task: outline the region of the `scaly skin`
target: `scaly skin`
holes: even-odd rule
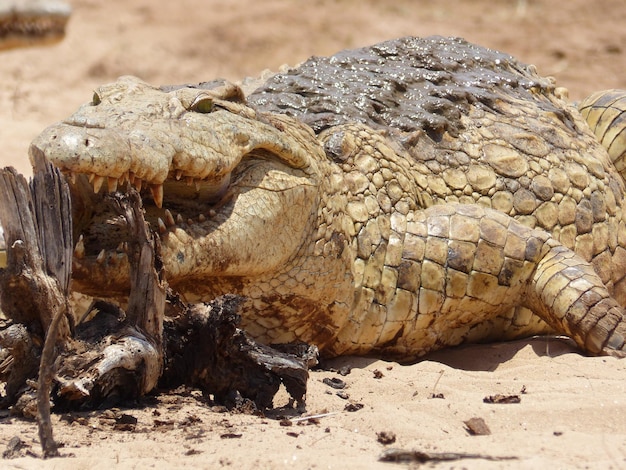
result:
[[[71,8],[68,4],[54,0],[0,0],[0,50],[20,47],[54,43],[59,41],[64,37],[66,25],[71,13]]]
[[[276,343],[298,340],[316,344],[325,355],[378,353],[408,360],[444,346],[554,332],[570,335],[584,350],[595,354],[624,349],[626,285],[626,229],[623,218],[624,182],[576,109],[561,100],[552,83],[507,56],[456,40],[406,38],[329,58],[316,58],[287,73],[271,78],[245,102],[240,91],[231,84],[155,88],[129,76],[97,90],[93,99],[65,121],[46,129],[33,143],[73,179],[74,227],[82,236],[75,251],[74,288],[96,296],[124,295],[128,287],[128,261],[123,251],[125,233],[102,201],[103,193],[132,184],[142,187],[148,221],[161,232],[164,267],[171,286],[191,299],[209,299],[226,292],[245,295],[243,326],[259,340]]]
[[[606,149],[617,170],[622,176],[626,176],[626,90],[613,89],[594,93],[579,104],[579,110],[588,123],[598,139]]]

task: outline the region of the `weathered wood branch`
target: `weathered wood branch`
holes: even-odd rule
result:
[[[241,398],[252,400],[260,410],[273,407],[273,398],[282,383],[295,402],[303,408],[305,403],[309,367],[317,363],[317,347],[302,344],[294,346],[291,351],[285,352],[256,342],[243,330],[237,327],[240,321],[239,310],[242,298],[226,294],[209,303],[187,305],[174,295],[169,297],[168,312],[169,320],[165,322],[165,370],[159,385],[165,388],[172,388],[183,384],[197,387],[207,394],[213,395],[216,402],[232,407],[237,405],[237,400]]]
[[[128,255],[130,259],[131,275],[131,291],[126,312],[128,318],[132,322],[152,339],[157,347],[162,357],[163,351],[162,338],[167,286],[164,276],[163,266],[160,255],[160,239],[150,230],[149,226],[145,221],[140,197],[137,191],[132,190],[125,198],[120,195],[113,196],[113,203],[119,213],[126,219],[131,236]]]
[[[0,301],[5,315],[16,323],[12,328],[21,328],[21,348],[5,343],[0,346],[10,348],[14,360],[6,382],[11,384],[10,391],[8,386],[6,400],[10,403],[14,402],[20,389],[32,373],[33,346],[24,350],[24,344],[40,343],[45,336],[45,341],[39,366],[37,402],[39,433],[44,457],[58,455],[57,446],[53,438],[50,416],[50,389],[52,380],[55,349],[58,340],[62,346],[70,336],[70,309],[68,301],[73,246],[71,222],[71,200],[66,182],[40,151],[33,148],[34,176],[29,187],[24,177],[11,168],[5,169],[0,173],[0,217],[4,230],[7,249],[7,268],[0,271]],[[39,338],[34,342],[29,335]]]
[[[92,320],[77,326],[75,339],[82,344],[79,353],[64,360],[57,374],[59,384],[55,403],[68,408],[99,406],[104,403],[114,403],[121,400],[138,398],[150,392],[157,384],[163,369],[163,324],[167,285],[164,279],[159,250],[159,239],[153,234],[145,221],[140,196],[134,189],[126,195],[118,194],[111,196],[111,204],[125,219],[130,234],[127,254],[130,262],[131,289],[126,311],[104,301],[95,302],[92,308],[98,312]]]
[[[0,304],[5,315],[17,323],[25,324],[32,333],[43,338],[57,310],[65,308],[65,300],[70,278],[73,247],[71,231],[68,227],[71,211],[71,203],[67,185],[57,170],[45,161],[43,154],[34,152],[36,167],[31,188],[25,178],[12,168],[6,168],[0,171],[0,221],[3,227],[7,251],[7,268],[0,270]],[[58,341],[62,341],[70,335],[70,324],[67,317],[60,326]]]
[[[304,406],[309,359],[316,355],[316,348],[303,348],[300,354],[289,354],[257,343],[239,328],[239,299],[233,296],[225,296],[207,304],[187,305],[167,288],[160,256],[160,240],[145,222],[140,195],[132,187],[126,195],[117,193],[109,198],[116,211],[125,218],[129,232],[128,242],[131,288],[126,310],[103,300],[94,302],[89,320],[74,327],[68,298],[73,250],[70,192],[61,174],[35,149],[31,149],[35,175],[29,186],[24,178],[11,168],[0,171],[0,220],[3,224],[7,243],[7,268],[0,270],[0,302],[10,324],[0,327],[0,381],[6,381],[4,407],[19,399],[28,403],[14,406],[37,415],[43,455],[47,457],[58,455],[50,420],[50,389],[54,383],[53,401],[60,408],[90,408],[139,398],[154,389],[161,378],[161,386],[189,385],[198,387],[218,401],[233,406],[241,398],[253,400],[260,409],[271,407],[274,395],[282,383],[297,403]],[[36,377],[39,357],[36,412],[32,411],[32,391],[26,390],[27,381]],[[166,305],[172,318],[165,322]]]

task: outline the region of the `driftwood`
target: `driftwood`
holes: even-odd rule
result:
[[[0,175],[0,218],[4,228],[7,247],[7,268],[0,272],[2,310],[12,323],[0,334],[0,347],[5,351],[3,379],[7,382],[4,406],[12,405],[22,398],[18,408],[33,414],[27,380],[37,378],[35,363],[39,361],[36,407],[41,444],[45,457],[58,455],[50,421],[50,389],[55,369],[55,401],[78,406],[96,406],[107,400],[143,396],[155,387],[162,371],[163,357],[162,327],[165,302],[165,283],[155,265],[157,240],[149,230],[143,218],[139,195],[135,193],[128,199],[118,198],[113,203],[127,221],[134,242],[129,244],[129,256],[131,260],[131,292],[126,315],[120,309],[113,328],[106,328],[106,315],[97,316],[92,324],[82,325],[74,337],[71,333],[71,312],[68,299],[73,249],[70,194],[62,176],[35,150],[33,154],[35,175],[29,187],[24,178],[12,169],[4,169]],[[109,312],[114,306],[101,302]]]
[[[18,323],[26,325],[33,334],[43,337],[57,311],[64,309],[70,280],[73,248],[71,225],[68,215],[71,211],[71,204],[67,187],[59,172],[46,162],[42,153],[34,155],[34,177],[29,187],[24,177],[11,168],[5,169],[0,173],[0,221],[4,229],[5,242],[7,246],[7,268],[0,271],[0,297],[5,315]],[[59,332],[59,341],[63,341],[71,333],[67,316]]]
[[[163,348],[162,333],[166,294],[166,288],[158,252],[158,238],[150,230],[144,219],[139,194],[135,190],[126,197],[119,195],[111,197],[111,203],[125,219],[131,235],[127,253],[130,259],[131,273],[131,289],[126,311],[113,304],[102,301],[93,302],[91,309],[96,313],[91,321],[77,326],[71,355],[67,355],[59,364],[56,378],[55,402],[65,408],[92,408],[126,399],[138,398],[150,392],[155,387],[162,372],[163,362]]]
[[[259,409],[269,408],[279,386],[283,384],[296,403],[304,405],[308,368],[316,359],[316,348],[303,345],[282,352],[257,343],[239,328],[239,298],[226,296],[207,304],[187,305],[168,289],[161,266],[159,239],[145,222],[140,195],[130,187],[127,196],[117,193],[109,199],[115,210],[124,217],[130,234],[127,252],[131,268],[131,287],[126,309],[104,300],[95,300],[84,318],[90,319],[75,326],[69,300],[72,255],[73,251],[70,193],[62,175],[32,148],[35,174],[30,186],[12,167],[0,171],[0,220],[4,228],[7,250],[7,267],[0,270],[0,303],[7,320],[0,324],[0,382],[5,382],[5,393],[0,406],[38,418],[43,457],[58,456],[49,417],[51,399],[58,410],[106,407],[122,401],[135,400],[160,387],[175,387],[182,384],[199,388],[218,403],[235,406],[244,399],[254,402]]]
[[[303,406],[305,401],[308,367],[317,363],[317,348],[306,345],[294,345],[291,351],[285,352],[256,342],[237,326],[240,320],[238,312],[241,297],[227,295],[207,304],[186,305],[172,295],[168,306],[170,319],[165,324],[166,352],[166,368],[159,384],[165,388],[173,388],[183,384],[196,387],[213,396],[216,402],[232,407],[237,406],[241,398],[251,400],[261,410],[272,407],[272,400],[282,383],[296,404]]]
[[[7,246],[7,268],[0,271],[0,299],[3,311],[15,324],[9,327],[11,341],[0,345],[10,351],[13,362],[7,366],[7,394],[4,399],[8,405],[15,402],[20,391],[33,371],[36,355],[35,344],[41,344],[45,331],[49,332],[45,340],[39,370],[37,409],[40,439],[45,457],[57,455],[57,447],[54,441],[49,416],[50,411],[49,392],[52,376],[51,359],[58,341],[62,345],[70,335],[70,311],[68,297],[73,247],[71,223],[65,214],[72,213],[68,188],[58,171],[52,168],[41,152],[33,152],[33,158],[35,175],[29,187],[24,177],[12,169],[3,170],[0,176],[0,220],[4,228],[5,241]]]

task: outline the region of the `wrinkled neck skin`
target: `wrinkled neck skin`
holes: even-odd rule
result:
[[[176,231],[163,238],[166,269],[173,279],[172,287],[181,292],[189,300],[207,300],[226,293],[236,293],[246,297],[242,313],[242,325],[250,334],[267,343],[281,343],[302,341],[315,344],[322,348],[331,341],[342,321],[348,315],[352,302],[351,293],[353,256],[348,248],[349,236],[341,225],[340,215],[328,213],[337,194],[330,196],[329,180],[340,178],[339,169],[331,162],[323,158],[316,162],[315,175],[287,190],[260,190],[264,180],[250,182],[251,191],[255,192],[255,198],[235,198],[232,211],[221,211],[213,222],[215,228],[199,238],[183,230]],[[319,146],[319,156],[323,157],[323,149]],[[197,262],[200,258],[205,260],[200,267]],[[188,265],[183,260],[190,260]]]
[[[263,341],[273,344],[300,341],[317,345],[324,356],[366,352],[376,340],[370,337],[371,326],[385,321],[387,309],[392,305],[398,279],[390,276],[386,265],[397,265],[400,261],[408,214],[422,208],[421,196],[400,148],[391,149],[387,139],[363,125],[355,123],[333,127],[322,133],[316,140],[326,156],[318,160],[316,171],[319,176],[311,209],[299,242],[291,245],[299,247],[274,270],[251,277],[240,278],[222,277],[211,279],[212,295],[230,292],[242,293],[249,298],[243,316],[243,324],[247,331]],[[283,208],[282,216],[277,216],[282,229],[293,230],[285,227],[286,219],[295,216],[284,201],[277,201]],[[374,292],[370,285],[379,285]]]

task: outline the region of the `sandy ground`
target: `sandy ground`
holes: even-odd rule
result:
[[[341,398],[320,380],[338,375],[331,372],[312,372],[307,403],[308,413],[331,413],[316,422],[284,426],[276,419],[214,411],[194,393],[166,394],[147,401],[143,407],[109,412],[55,417],[55,437],[64,444],[63,458],[43,462],[31,456],[0,461],[1,468],[309,468],[391,468],[394,464],[376,461],[386,447],[435,452],[466,452],[494,458],[514,456],[515,460],[468,459],[429,465],[438,468],[624,468],[626,464],[626,363],[613,358],[586,358],[562,340],[537,339],[513,343],[466,347],[434,354],[418,364],[408,366],[371,359],[343,358],[335,366],[350,363],[353,371],[345,377],[347,398]],[[45,126],[68,115],[81,103],[90,100],[94,87],[128,73],[155,84],[194,82],[220,77],[237,79],[320,55],[404,35],[451,35],[509,52],[525,62],[536,64],[541,73],[555,76],[574,101],[602,88],[626,88],[626,4],[621,0],[571,0],[565,3],[548,0],[397,0],[390,2],[367,0],[276,0],[180,1],[119,0],[73,0],[74,12],[65,41],[54,46],[2,52],[0,58],[0,160],[28,174],[27,148],[30,140]],[[0,413],[0,452],[15,435],[29,445],[21,454],[40,453],[35,425],[9,417]],[[463,421],[482,417],[492,432],[485,436],[470,436]],[[495,394],[519,395],[518,404],[485,404],[482,399]],[[385,447],[378,439],[377,432],[395,433],[396,441]],[[138,419],[135,426],[114,426],[125,414]],[[346,403],[364,405],[357,411],[344,411]]]

